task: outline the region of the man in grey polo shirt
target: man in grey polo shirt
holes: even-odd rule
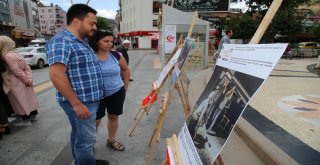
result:
[[[219,44],[217,53],[220,54],[221,51],[224,43],[231,44],[230,39],[233,34],[233,31],[231,30],[227,30],[226,33],[226,35],[221,39]]]

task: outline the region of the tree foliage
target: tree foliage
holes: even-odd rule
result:
[[[246,42],[251,39],[257,29],[259,25],[259,21],[254,19],[248,15],[247,14],[240,18],[233,18],[229,21],[228,25],[228,29],[234,30],[233,31],[234,33],[233,38],[237,38],[241,39],[245,42]]]
[[[108,19],[104,17],[98,16],[97,17],[97,28],[103,30],[111,31],[112,30],[109,23]]]
[[[299,6],[303,4],[310,3],[310,0],[283,0],[283,1],[275,16],[272,21],[267,30],[263,39],[267,42],[272,42],[273,38],[276,34],[283,36],[287,36],[289,37],[294,34],[301,32],[302,28],[302,18],[295,14],[295,9]],[[254,14],[256,14],[260,15],[260,21],[262,20],[271,5],[273,1],[274,0],[244,0],[247,6],[248,6],[248,11],[245,13],[251,16]],[[230,2],[236,3],[241,1],[243,0],[233,0]],[[250,34],[250,31],[245,33]],[[247,20],[249,19],[247,18],[242,18]],[[248,27],[251,28],[255,28],[253,27]]]
[[[313,27],[313,35],[317,37],[320,37],[320,24],[317,24],[317,25]]]

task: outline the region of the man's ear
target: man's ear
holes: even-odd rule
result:
[[[81,24],[81,20],[77,19],[79,18],[74,18],[72,24],[77,30],[79,28]]]

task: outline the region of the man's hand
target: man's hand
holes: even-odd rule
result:
[[[85,119],[90,117],[91,114],[87,107],[82,103],[77,103],[79,104],[74,105],[73,108],[75,112],[77,117],[81,119]]]

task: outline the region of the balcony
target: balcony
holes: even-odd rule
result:
[[[37,15],[33,15],[33,20],[39,20],[39,16]]]
[[[55,24],[57,24],[61,25],[65,22],[61,20],[60,20],[56,20]]]

